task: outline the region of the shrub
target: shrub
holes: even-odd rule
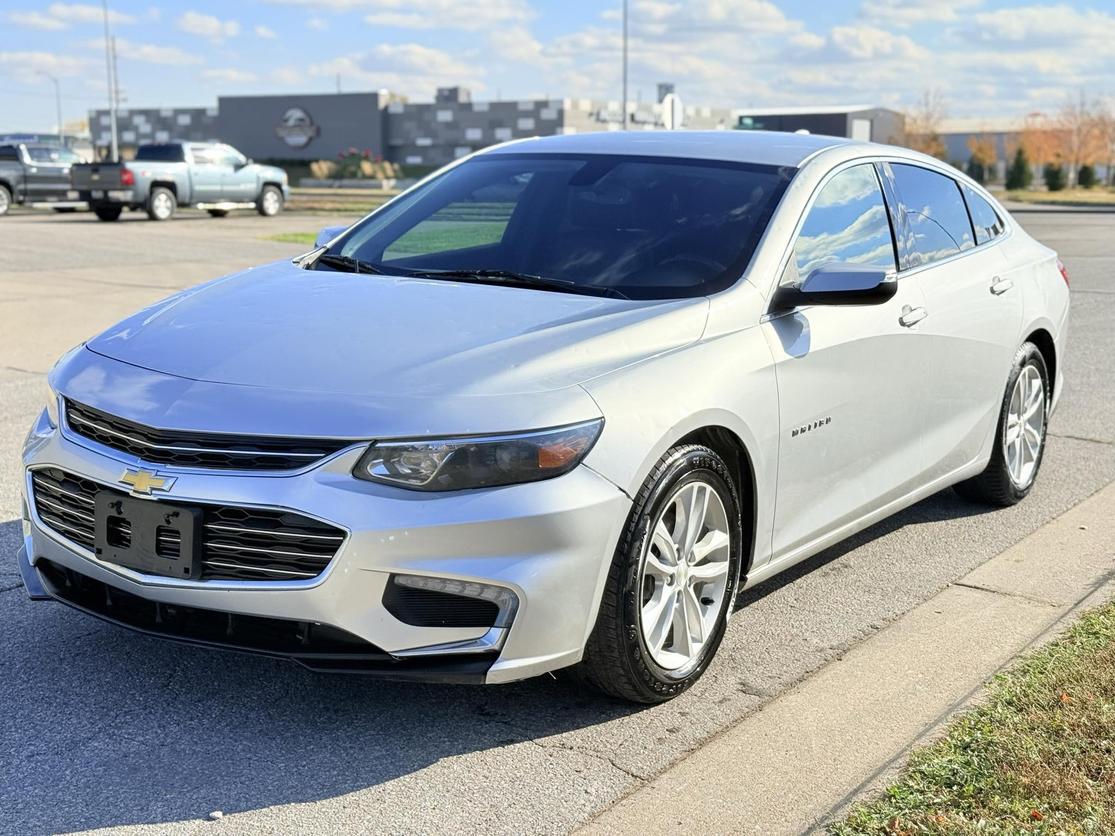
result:
[[[974,157],[969,159],[966,169],[967,175],[980,184],[985,184],[987,177],[986,168],[983,163],[978,160]]]
[[[1087,189],[1093,188],[1097,183],[1097,178],[1095,170],[1092,165],[1086,164],[1079,169],[1077,177],[1077,182],[1080,187]]]
[[[1054,192],[1064,190],[1067,184],[1064,168],[1058,164],[1047,164],[1044,168],[1044,181],[1049,191]]]
[[[1020,146],[1016,151],[1011,165],[1007,172],[1006,185],[1007,190],[1021,190],[1028,189],[1032,183],[1033,175],[1029,161],[1024,150]]]

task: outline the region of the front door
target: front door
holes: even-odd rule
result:
[[[222,196],[224,200],[241,203],[254,201],[257,194],[257,176],[255,167],[248,164],[247,159],[239,152],[229,146],[217,146],[224,164],[222,176]]]
[[[190,167],[193,203],[216,203],[222,201],[222,183],[225,166],[224,161],[220,158],[215,146],[203,145],[192,145],[191,149],[192,163]]]
[[[920,443],[922,379],[929,359],[918,331],[925,304],[918,283],[899,279],[897,294],[884,304],[865,306],[811,306],[772,318],[762,325],[775,360],[780,412],[779,468],[771,559],[789,559],[823,537],[908,494],[922,482],[925,457]],[[893,272],[897,267],[894,237],[878,174],[872,164],[860,164],[840,170],[823,186],[809,210],[782,281],[793,284],[820,265],[833,262],[875,266]]]

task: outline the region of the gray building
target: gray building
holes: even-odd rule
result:
[[[120,141],[125,153],[139,143],[172,139],[201,140],[220,139],[258,160],[300,160],[333,159],[352,147],[403,165],[436,167],[491,144],[532,136],[622,129],[621,102],[580,98],[474,101],[464,87],[440,88],[433,102],[412,103],[383,92],[219,97],[218,108],[159,109],[120,111]],[[692,105],[681,107],[684,128],[710,130],[747,128],[812,132],[886,141],[902,134],[902,115],[878,108],[808,109],[753,111]],[[664,128],[662,102],[628,102],[627,122],[631,131]],[[102,147],[109,145],[107,110],[89,113],[95,143]]]

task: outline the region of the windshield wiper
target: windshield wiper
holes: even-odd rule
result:
[[[569,280],[550,278],[537,275],[497,269],[452,269],[438,270],[415,270],[406,272],[408,276],[420,278],[435,278],[547,290],[585,295],[597,295],[628,299],[622,292],[613,288],[585,285]]]
[[[384,274],[383,270],[376,265],[347,255],[324,253],[315,260],[314,264],[324,264],[342,271],[363,274]]]

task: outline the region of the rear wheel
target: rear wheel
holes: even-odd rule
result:
[[[55,213],[64,214],[77,212],[75,207],[51,207]]]
[[[176,211],[177,205],[174,193],[166,187],[159,186],[153,188],[149,194],[146,209],[149,219],[157,221],[165,221],[171,219]]]
[[[102,221],[117,221],[122,213],[122,207],[112,206],[114,207],[98,207],[93,210],[97,218]]]
[[[0,216],[7,214],[10,208],[12,201],[12,194],[8,187],[4,185],[0,185]]]
[[[257,210],[260,215],[267,217],[271,217],[276,215],[283,209],[283,196],[281,191],[276,186],[268,185],[263,187],[257,202]]]
[[[1028,342],[1023,344],[1016,355],[1003,399],[993,452],[988,466],[981,474],[957,485],[955,490],[967,499],[1005,507],[1021,501],[1031,490],[1040,468],[1045,446],[1048,411],[1052,392],[1044,359],[1040,351],[1034,344]]]
[[[210,216],[216,218],[221,218],[225,217],[229,214],[229,210],[219,209],[209,209],[207,211]]]
[[[670,450],[660,461],[640,491],[612,563],[596,623],[577,673],[582,680],[613,696],[639,703],[661,703],[683,693],[704,673],[720,645],[736,591],[741,559],[740,504],[726,463],[711,448],[687,444]]]

